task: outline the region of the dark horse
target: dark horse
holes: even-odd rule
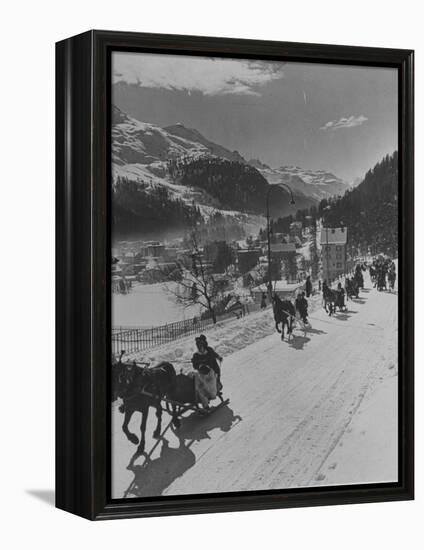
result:
[[[358,286],[358,290],[360,288],[364,289],[364,280],[362,272],[360,268],[358,270],[358,265],[354,275],[353,280]]]
[[[177,376],[172,364],[168,362],[162,362],[155,366],[150,368],[140,366],[134,362],[122,363],[122,352],[119,361],[112,366],[112,399],[121,398],[123,402],[119,409],[125,414],[122,429],[129,441],[138,446],[138,453],[144,452],[145,442],[145,433],[149,409],[151,407],[156,408],[157,425],[152,437],[159,438],[161,433],[162,409],[162,398],[168,396],[174,396]],[[129,431],[128,426],[133,414],[138,411],[142,416],[140,428],[141,434],[140,442],[135,434]]]
[[[330,316],[336,312],[336,307],[339,307],[340,312],[342,309],[342,305],[341,294],[339,291],[332,289],[328,287],[323,287],[323,294],[324,308],[326,312]]]
[[[336,290],[328,287],[324,287],[323,291],[324,309],[330,316],[336,312],[336,308],[338,308],[340,312],[343,311],[347,311],[347,308],[344,302],[344,292],[341,288]]]
[[[390,292],[392,292],[394,290],[396,278],[396,272],[393,270],[389,270],[387,277],[388,279]]]
[[[350,279],[346,277],[345,289],[347,298],[352,300],[355,297],[357,300],[359,297],[359,286],[358,281],[354,278]]]
[[[281,333],[281,340],[284,340],[284,331],[286,325],[287,327],[288,339],[289,339],[293,329],[293,322],[295,318],[295,308],[292,302],[288,300],[281,300],[275,292],[272,299],[273,301],[273,309],[275,322],[275,326],[278,333]],[[280,331],[279,326],[281,322],[282,329]]]

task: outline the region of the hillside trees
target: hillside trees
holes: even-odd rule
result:
[[[137,181],[122,177],[118,177],[113,187],[112,194],[112,219],[113,231],[115,235],[135,234],[141,232],[149,232],[165,228],[170,229],[174,228],[183,229],[196,223],[202,219],[200,210],[195,204],[189,204],[178,198],[173,197],[165,186],[152,186],[143,181]]]
[[[318,206],[313,206],[308,209],[298,210],[294,218],[305,226],[310,226],[312,232],[316,233],[316,219],[321,219],[324,226],[333,227],[346,226],[348,230],[348,236],[349,244],[354,254],[367,253],[369,249],[373,255],[382,252],[393,256],[397,256],[398,244],[398,153],[394,151],[393,155],[387,155],[366,174],[363,181],[355,188],[347,190],[344,195],[321,200]],[[293,220],[293,216],[287,216],[271,221],[272,232],[288,233],[288,228]],[[311,254],[312,270],[316,269]]]
[[[328,200],[326,204],[321,203],[320,208],[324,216],[324,224],[329,227],[336,227],[342,225],[348,226],[348,239],[355,253],[364,253],[370,248],[373,254],[382,252],[393,256],[397,256],[398,244],[398,155],[396,151],[392,155],[388,155],[372,169],[368,171],[362,183],[355,188],[347,191],[343,197]]]
[[[218,202],[219,207],[223,209],[237,210],[246,212],[264,214],[266,206],[266,196],[269,184],[262,174],[254,167],[244,163],[216,157],[203,156],[196,158],[189,157],[169,160],[167,164],[169,176],[175,184],[202,189]],[[281,212],[289,207],[286,190],[278,188],[273,193],[271,208],[271,213]]]
[[[253,211],[263,211],[265,204],[264,198],[268,184],[264,177],[254,168],[245,164],[216,157],[205,157],[194,159],[182,159],[168,162],[168,169],[171,176],[176,183],[191,187],[199,187],[219,201],[221,207],[233,209]]]

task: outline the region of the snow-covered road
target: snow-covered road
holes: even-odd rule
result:
[[[149,456],[142,456],[130,463],[135,447],[127,441],[121,430],[122,415],[113,407],[112,492],[113,498],[269,489],[366,482],[397,481],[397,294],[376,292],[366,280],[367,287],[357,301],[347,303],[349,311],[330,318],[320,308],[311,315],[312,329],[305,334],[297,330],[290,343],[280,341],[278,333],[267,336],[225,358],[223,366],[223,380],[226,396],[230,398],[230,404],[206,418],[188,414],[177,433],[168,426],[159,442],[151,439],[156,418],[152,410],[149,418],[146,450]],[[139,434],[140,416],[135,414],[130,428]]]

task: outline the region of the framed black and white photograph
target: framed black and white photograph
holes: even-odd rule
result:
[[[413,53],[405,50],[93,31],[57,43],[57,175],[57,358],[56,362],[57,468],[57,506],[90,519],[97,519],[413,499],[413,140]]]

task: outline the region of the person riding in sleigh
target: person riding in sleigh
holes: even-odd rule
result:
[[[209,346],[205,335],[201,334],[200,336],[195,338],[195,341],[197,349],[192,358],[192,365],[195,370],[199,370],[201,365],[206,365],[212,369],[215,373],[217,378],[217,395],[221,401],[223,401],[222,392],[221,371],[219,363],[222,363],[223,359],[211,346]]]

